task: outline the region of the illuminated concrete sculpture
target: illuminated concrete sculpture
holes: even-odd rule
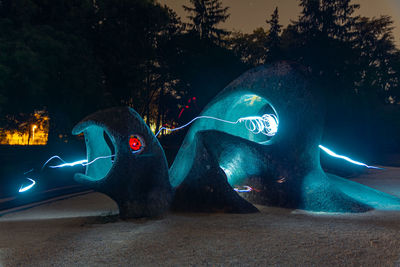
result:
[[[320,152],[319,148],[323,127],[323,102],[319,96],[320,89],[304,69],[294,64],[281,62],[273,65],[259,67],[247,72],[234,81],[217,96],[204,110],[201,116],[212,116],[231,121],[244,116],[260,116],[267,113],[274,113],[279,122],[278,131],[272,138],[249,130],[245,127],[222,122],[217,120],[198,120],[193,123],[170,170],[171,185],[176,188],[173,203],[173,208],[180,211],[195,210],[199,211],[222,210],[234,212],[250,212],[256,210],[231,195],[240,196],[251,203],[326,212],[363,212],[374,208],[381,209],[400,209],[400,199],[370,188],[324,172],[320,165]],[[237,194],[233,188],[252,188],[253,190]]]
[[[326,212],[362,212],[374,209],[400,210],[400,199],[354,182],[324,172],[320,166],[320,142],[323,129],[324,105],[319,95],[320,89],[303,68],[293,63],[280,62],[272,65],[259,67],[243,74],[220,93],[204,110],[201,116],[182,126],[171,131],[192,125],[169,171],[163,150],[154,135],[135,111],[129,108],[115,108],[95,113],[82,121],[73,130],[74,135],[84,132],[88,157],[83,164],[87,166],[86,174],[76,174],[76,180],[108,195],[116,201],[120,210],[120,216],[124,218],[159,216],[171,206],[173,210],[184,211],[249,213],[258,211],[254,204],[258,204]],[[321,147],[326,152],[341,158],[347,158],[336,154],[325,147]]]
[[[153,217],[162,215],[170,206],[172,192],[168,177],[168,167],[164,152],[158,141],[139,115],[133,109],[126,107],[120,107],[97,112],[85,118],[73,128],[73,134],[84,133],[87,151],[87,162],[85,174],[78,173],[74,176],[77,181],[85,184],[94,189],[111,197],[118,205],[121,218]]]

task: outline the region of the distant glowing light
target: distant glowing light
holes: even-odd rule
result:
[[[198,119],[210,119],[226,123],[235,125],[244,122],[246,128],[251,132],[255,134],[261,134],[269,136],[273,136],[277,133],[279,122],[277,117],[273,114],[265,114],[262,116],[254,116],[242,117],[235,121],[230,121],[210,116],[199,116],[193,119],[187,123],[179,127],[171,129],[171,128],[162,127],[156,134],[157,137],[163,129],[164,130],[171,132],[180,130],[188,126]]]
[[[37,125],[33,125],[32,128],[32,141],[34,141],[35,137],[35,130],[37,127]]]
[[[3,134],[0,138],[0,145],[47,145],[49,126],[49,118],[44,111],[36,111],[31,118],[35,121],[33,124],[29,125],[29,129],[25,129],[21,128],[11,130],[2,128],[0,130]]]
[[[333,157],[339,158],[347,161],[353,164],[357,165],[362,166],[373,169],[383,169],[381,168],[367,165],[367,164],[356,161],[346,156],[336,154],[336,153],[329,149],[321,145],[319,145],[320,150],[321,149],[329,155]]]
[[[19,193],[25,192],[29,190],[35,186],[36,182],[36,181],[30,178],[26,178],[31,181],[31,182],[32,183],[27,186],[24,186],[22,184],[19,190]]]

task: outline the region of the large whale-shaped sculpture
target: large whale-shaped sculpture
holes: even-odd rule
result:
[[[258,67],[243,74],[224,89],[202,112],[203,119],[199,119],[193,123],[168,174],[162,149],[149,129],[133,110],[128,108],[119,108],[97,113],[86,119],[75,127],[74,133],[84,132],[87,140],[89,160],[104,153],[100,150],[92,155],[93,147],[97,145],[97,139],[103,135],[102,129],[110,136],[116,150],[116,157],[114,163],[108,163],[106,172],[100,164],[88,167],[86,175],[77,174],[77,179],[93,185],[100,191],[109,195],[117,201],[125,217],[137,217],[165,211],[170,199],[169,179],[173,189],[172,209],[180,211],[220,211],[242,213],[258,211],[251,203],[314,211],[337,212],[363,212],[372,209],[400,209],[400,199],[373,189],[324,172],[320,164],[319,146],[323,129],[324,105],[318,85],[301,66],[293,63],[279,62],[268,66]],[[254,125],[247,125],[241,118],[261,117],[265,114],[270,114],[279,120],[278,130],[272,137],[264,134]],[[128,138],[136,133],[147,144],[143,154],[133,154],[128,148]],[[149,207],[148,200],[153,210],[158,208],[160,212],[145,213],[139,206]],[[125,119],[125,113],[135,114],[135,119]],[[253,189],[240,193],[240,187]],[[212,119],[213,116],[224,121]],[[119,137],[113,137],[117,132]],[[228,123],[223,121],[238,122]]]

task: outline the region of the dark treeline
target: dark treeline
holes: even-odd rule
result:
[[[285,28],[280,24],[278,8],[271,14],[266,14],[266,24],[250,33],[229,32],[220,28],[220,23],[229,19],[229,9],[218,0],[189,0],[184,7],[189,22],[184,23],[174,11],[151,0],[1,0],[0,5],[0,110],[3,126],[22,113],[31,113],[35,110],[47,110],[51,119],[51,136],[69,132],[74,123],[86,115],[101,108],[119,105],[130,105],[158,129],[164,124],[182,123],[192,118],[228,83],[249,68],[279,60],[297,61],[306,66],[319,78],[322,92],[326,99],[327,113],[324,141],[342,146],[350,146],[360,153],[372,155],[379,151],[391,152],[399,149],[400,123],[400,50],[394,45],[393,24],[390,17],[368,18],[355,15],[358,5],[352,4],[350,0],[298,0],[302,10],[300,16]],[[189,102],[195,96],[197,101]]]

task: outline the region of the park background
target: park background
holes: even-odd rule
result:
[[[71,136],[71,129],[82,118],[95,111],[109,107],[125,105],[133,107],[144,119],[155,133],[163,126],[176,127],[194,118],[217,93],[242,73],[254,67],[280,60],[296,61],[305,66],[317,77],[326,107],[326,114],[323,143],[338,152],[372,164],[400,166],[400,57],[397,13],[400,5],[394,1],[384,1],[377,7],[376,1],[324,0],[275,1],[165,0],[160,1],[142,0],[0,0],[0,129],[0,196],[7,196],[16,193],[19,186],[25,179],[23,174],[33,168],[38,169],[50,157],[56,154],[68,160],[76,160],[85,157],[83,138]],[[185,134],[185,130],[172,134],[162,133],[160,140],[171,164]],[[50,171],[46,175],[47,182],[40,183],[45,187],[73,183],[72,177],[73,169],[61,172]]]

